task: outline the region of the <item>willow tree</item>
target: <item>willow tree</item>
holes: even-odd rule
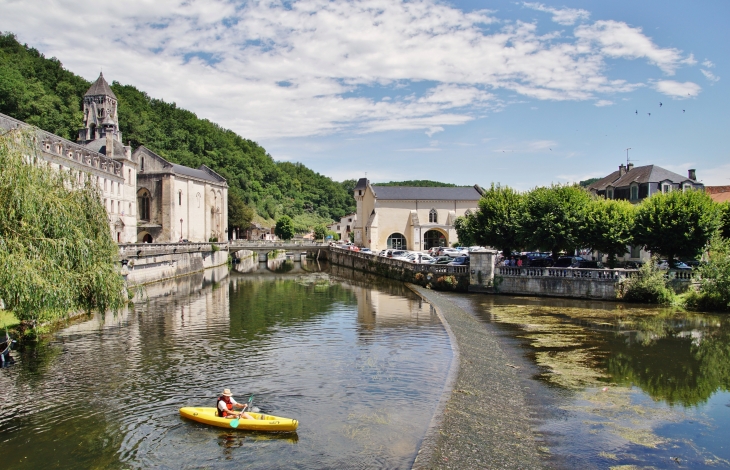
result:
[[[97,188],[88,182],[83,188],[76,183],[78,175],[63,171],[53,170],[38,156],[33,133],[14,130],[0,136],[0,244],[0,296],[6,309],[11,311],[21,320],[34,322],[55,319],[74,311],[115,310],[122,306],[124,301],[124,285],[118,269],[118,249],[112,238],[107,213],[100,200]]]

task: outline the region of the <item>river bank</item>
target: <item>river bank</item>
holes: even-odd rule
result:
[[[413,469],[512,468],[542,468],[544,464],[537,438],[530,425],[531,419],[524,385],[518,373],[521,366],[503,350],[498,340],[479,320],[455,305],[439,293],[409,283],[410,288],[431,304],[437,310],[452,338],[456,358],[444,392],[448,399],[442,400],[413,465]]]

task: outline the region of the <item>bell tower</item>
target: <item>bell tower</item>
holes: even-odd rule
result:
[[[97,139],[106,138],[108,134],[115,140],[122,142],[119,129],[117,107],[117,98],[104,78],[101,72],[98,78],[85,94],[83,102],[84,128],[79,130],[78,141],[83,144],[93,141]]]

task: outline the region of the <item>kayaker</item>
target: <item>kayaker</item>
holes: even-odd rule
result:
[[[249,405],[245,404],[238,404],[233,398],[230,389],[226,388],[218,398],[217,403],[218,416],[230,419],[237,417],[248,419],[255,419],[243,411],[239,412],[234,411],[233,408],[236,407],[244,409]]]

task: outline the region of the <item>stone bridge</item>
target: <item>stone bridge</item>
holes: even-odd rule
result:
[[[321,259],[328,259],[329,246],[327,243],[304,241],[285,242],[279,241],[260,241],[237,240],[229,242],[227,245],[221,245],[221,249],[225,249],[232,254],[242,250],[247,250],[256,253],[259,262],[266,262],[273,253],[275,259],[283,255],[295,261],[300,261],[301,256],[318,257]]]

